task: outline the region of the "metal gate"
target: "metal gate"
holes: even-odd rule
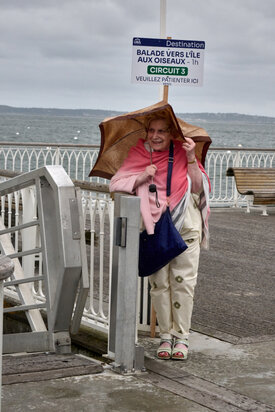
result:
[[[85,238],[82,218],[81,197],[74,185],[62,166],[46,166],[34,171],[20,175],[0,184],[0,193],[2,204],[2,218],[0,218],[0,243],[1,253],[11,258],[14,263],[14,273],[8,280],[4,282],[5,296],[10,296],[8,307],[4,307],[4,313],[24,312],[29,325],[29,332],[3,334],[3,353],[44,351],[69,352],[71,348],[70,330],[71,326],[75,332],[78,328],[88,293],[89,286],[85,245]],[[21,207],[22,213],[14,216],[5,216],[3,203],[10,202],[23,202],[30,196],[34,196],[33,207]],[[44,299],[36,300],[31,290],[35,287],[41,288]],[[41,263],[36,271],[33,260]]]

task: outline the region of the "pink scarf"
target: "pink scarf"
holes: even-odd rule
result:
[[[148,234],[154,233],[154,226],[167,206],[166,188],[169,150],[158,152],[152,152],[152,163],[157,166],[157,171],[154,178],[154,183],[157,188],[160,208],[157,208],[155,194],[149,192],[149,187],[151,179],[137,187],[135,191],[137,196],[141,197],[141,214]],[[113,177],[110,182],[110,191],[120,191],[130,193],[134,193],[133,189],[137,176],[144,171],[147,166],[151,164],[150,154],[144,146],[145,141],[140,138],[136,146],[132,147],[129,152],[127,157],[119,170]],[[183,197],[187,190],[188,185],[187,174],[187,160],[186,153],[179,141],[174,140],[174,159],[172,177],[170,201],[169,200],[170,211],[176,206]],[[200,162],[197,163],[204,174],[205,172]]]

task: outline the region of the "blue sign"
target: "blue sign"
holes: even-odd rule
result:
[[[133,37],[133,46],[140,46],[161,47],[183,48],[194,49],[205,49],[205,41],[187,40],[163,39],[147,38],[145,38],[135,37],[134,39]]]

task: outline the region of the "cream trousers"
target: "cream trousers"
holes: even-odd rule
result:
[[[197,281],[198,268],[200,252],[201,224],[201,218],[200,213],[196,207],[196,204],[191,201],[188,207],[186,224],[181,234],[188,247],[184,252],[174,259],[167,265],[148,278],[151,286],[151,297],[154,308],[156,312],[160,333],[161,339],[170,339],[174,336],[178,338],[187,339],[189,335],[193,306],[194,291]],[[190,229],[191,224],[198,230]]]

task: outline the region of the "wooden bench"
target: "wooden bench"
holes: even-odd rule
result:
[[[263,215],[267,215],[267,206],[275,206],[275,168],[247,168],[235,167],[233,168],[229,168],[226,173],[227,176],[234,176],[235,178],[236,187],[239,193],[247,196],[247,212],[250,212],[250,208],[254,206],[259,207],[263,210]],[[254,200],[251,202],[252,195]]]

